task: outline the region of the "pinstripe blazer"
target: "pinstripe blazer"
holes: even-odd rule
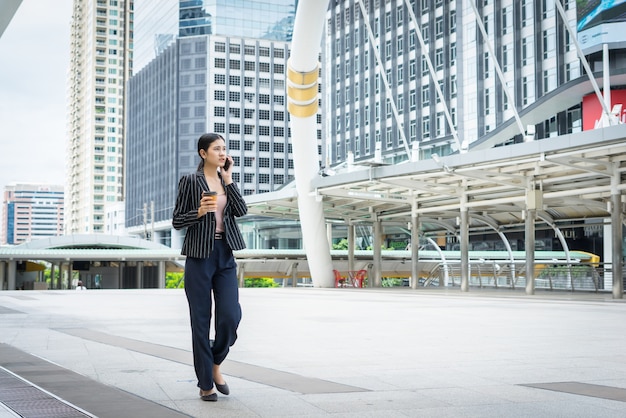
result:
[[[196,258],[205,258],[209,257],[213,248],[216,228],[216,221],[215,214],[211,212],[198,219],[198,209],[202,195],[202,191],[210,191],[202,170],[198,171],[184,176],[179,180],[177,197],[173,215],[172,225],[176,230],[187,228],[181,252],[185,256]],[[223,218],[225,239],[232,250],[240,250],[246,247],[244,240],[235,219],[247,213],[247,206],[241,195],[237,186],[234,182],[226,186],[222,181],[227,197]]]

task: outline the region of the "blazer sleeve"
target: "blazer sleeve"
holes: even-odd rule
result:
[[[238,217],[243,216],[247,214],[247,205],[241,195],[236,183],[233,182],[226,187],[227,196],[229,204],[231,208],[231,212],[233,216]]]
[[[178,230],[195,224],[201,221],[201,218],[198,218],[198,206],[199,202],[194,202],[194,195],[196,194],[194,188],[196,186],[190,175],[185,175],[179,180],[177,197],[173,213],[172,222],[173,227]]]

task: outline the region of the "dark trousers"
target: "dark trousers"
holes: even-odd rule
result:
[[[241,309],[239,304],[236,265],[232,252],[225,240],[216,240],[213,250],[209,258],[187,258],[185,266],[185,289],[190,311],[194,365],[199,387],[203,390],[211,390],[213,386],[213,365],[222,363],[237,338],[237,330],[241,317]],[[212,315],[212,295],[215,302],[215,329],[214,344],[210,347],[210,326]]]

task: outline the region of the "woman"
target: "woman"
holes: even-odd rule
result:
[[[225,140],[219,134],[209,133],[201,136],[198,141],[198,153],[202,159],[196,172],[184,176],[179,180],[177,197],[173,215],[173,225],[175,229],[187,228],[181,253],[187,256],[185,267],[185,289],[190,311],[194,364],[201,399],[207,401],[217,401],[216,390],[228,396],[230,390],[220,371],[220,366],[237,337],[237,330],[241,317],[241,309],[239,304],[236,265],[232,251],[245,248],[245,243],[234,218],[247,214],[247,206],[232,178],[232,158],[226,154]],[[215,303],[215,330],[214,343],[210,344],[209,336],[212,313],[212,295]],[[217,193],[217,200],[202,195],[209,191]]]

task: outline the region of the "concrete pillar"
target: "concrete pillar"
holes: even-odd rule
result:
[[[55,270],[56,265],[53,263],[51,263],[50,272],[50,280],[49,289],[51,289],[53,288],[54,280],[56,269]]]
[[[349,222],[348,225],[348,234],[347,238],[348,244],[348,270],[352,271],[355,270],[355,227],[353,223]]]
[[[621,194],[617,193],[613,193],[611,196],[611,204],[612,208],[611,215],[611,219],[612,263],[612,275],[613,279],[612,288],[612,297],[615,299],[622,299],[624,290],[623,283],[623,218],[621,198]]]
[[[8,290],[8,283],[6,280],[6,273],[7,263],[3,261],[0,261],[0,290]]]
[[[470,267],[469,260],[469,211],[462,203],[461,207],[460,218],[460,245],[461,267],[461,292],[468,292],[469,290]],[[466,202],[466,196],[464,196],[463,201]]]
[[[162,289],[164,289],[166,284],[166,268],[165,261],[159,261],[158,264],[158,284],[157,288]]]
[[[381,250],[382,242],[382,225],[376,216],[373,231],[373,276],[369,281],[369,287],[381,287],[382,281],[382,254]]]
[[[292,280],[292,285],[293,287],[297,287],[298,277],[298,270],[297,268],[299,263],[295,262],[293,263],[292,264],[291,270]]]
[[[143,270],[144,262],[140,261],[136,263],[136,289],[140,289],[142,288],[143,274]]]
[[[414,212],[411,219],[411,286],[413,289],[417,289],[419,284],[419,268],[418,264],[419,254],[419,218],[418,214]]]
[[[124,275],[124,271],[125,261],[120,261],[118,265],[118,276],[117,289],[122,289]]]
[[[535,273],[535,267],[534,263],[535,259],[535,225],[536,209],[527,209],[525,212],[525,248],[526,270],[526,295],[533,295],[535,290],[535,285],[534,281]]]
[[[16,290],[16,280],[17,266],[17,262],[12,260],[8,262],[7,271],[8,290]]]

